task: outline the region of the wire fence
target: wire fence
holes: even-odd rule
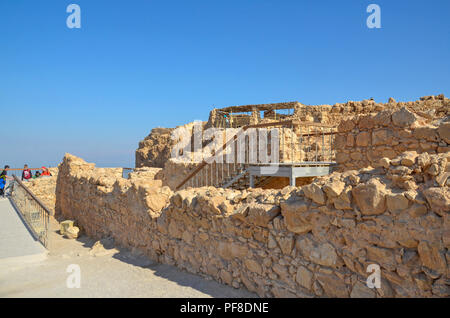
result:
[[[13,175],[14,180],[11,192],[11,198],[16,208],[22,215],[25,221],[35,237],[46,247],[48,246],[48,232],[50,211],[27,187],[22,183],[17,175]]]

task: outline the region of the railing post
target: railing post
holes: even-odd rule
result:
[[[291,122],[291,165],[294,161],[294,145],[293,130],[293,125]]]
[[[322,161],[325,161],[324,151],[325,143],[325,138],[324,134],[323,127],[321,127],[322,135]]]

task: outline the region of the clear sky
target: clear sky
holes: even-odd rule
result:
[[[450,1],[446,0],[360,0],[294,0],[204,0],[163,1],[139,0],[120,1],[90,0],[48,0],[44,1],[0,0],[0,109],[3,117],[0,126],[0,163],[17,167],[27,163],[32,166],[57,165],[66,151],[102,166],[134,166],[134,154],[139,142],[155,127],[172,127],[198,119],[206,121],[211,107],[299,100],[306,104],[330,104],[373,97],[377,102],[386,102],[390,96],[399,101],[415,100],[421,96],[441,93],[450,96]],[[366,27],[367,7],[371,2],[381,6],[381,29],[370,29]],[[68,29],[66,8],[71,2],[81,6],[81,29]]]

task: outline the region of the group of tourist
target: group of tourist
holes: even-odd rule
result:
[[[42,172],[38,170],[36,171],[34,176],[33,177],[31,170],[27,167],[29,166],[25,164],[24,167],[21,180],[24,181],[29,181],[30,179],[34,179],[40,177],[52,176],[52,175],[49,170],[49,169],[44,166],[41,168]]]
[[[37,170],[33,176],[31,169],[29,169],[28,165],[25,164],[22,173],[21,180],[24,181],[29,181],[32,179],[34,179],[42,177],[48,177],[52,176],[51,171],[50,173],[49,169],[44,166],[39,170]],[[10,169],[10,165],[5,165],[3,170],[0,174],[0,195],[1,197],[5,197],[7,191],[12,185],[12,181],[11,183],[10,181],[8,185],[8,180],[13,180],[13,177],[7,175],[8,169]]]

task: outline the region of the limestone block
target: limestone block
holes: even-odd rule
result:
[[[73,227],[74,223],[74,221],[70,220],[66,220],[60,223],[60,234],[63,235],[65,234],[68,228]]]
[[[446,121],[448,122],[445,122],[441,123],[437,130],[440,137],[443,140],[448,144],[450,144],[450,122]]]
[[[322,189],[318,184],[314,183],[301,187],[306,197],[312,200],[316,203],[322,205],[326,203],[326,196]]]
[[[402,107],[401,109],[397,111],[392,114],[392,120],[393,124],[399,127],[409,127],[417,120],[417,116],[406,108],[407,107]]]
[[[371,215],[384,214],[386,207],[386,195],[385,186],[381,182],[376,179],[370,179],[367,183],[359,185],[353,188],[352,193],[354,199],[356,203],[362,214]]]
[[[450,190],[446,187],[440,188],[436,187],[432,187],[427,189],[423,192],[427,201],[430,206],[432,211],[442,216],[446,213],[450,212]]]

